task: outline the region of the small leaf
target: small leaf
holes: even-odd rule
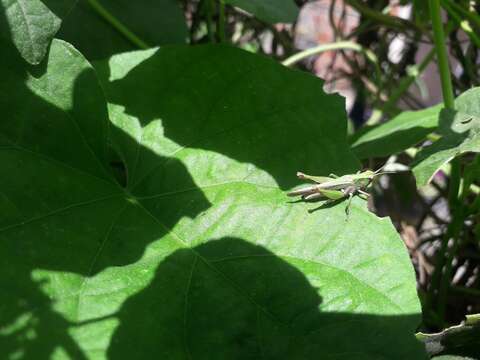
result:
[[[437,128],[441,106],[439,105],[424,110],[416,111],[405,111],[391,120],[380,125],[369,128],[365,130],[361,129],[359,133],[352,142],[352,149],[357,157],[363,159],[388,156],[400,153],[417,144],[424,140],[428,134],[432,132]]]
[[[73,6],[77,0],[66,0],[62,1],[54,0],[0,0],[0,36],[13,42],[20,53],[25,60],[32,64],[36,64],[40,63],[46,53],[50,43],[60,27],[62,20]]]
[[[474,88],[464,93],[457,98],[455,104],[456,111],[448,110],[442,110],[438,131],[443,137],[418,153],[413,162],[413,172],[419,185],[425,185],[440,168],[454,158],[466,152],[480,152],[480,88]]]
[[[297,18],[299,10],[293,0],[225,0],[225,3],[238,7],[258,17],[259,19],[269,23],[293,23]]]

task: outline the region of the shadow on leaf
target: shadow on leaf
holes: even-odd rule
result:
[[[221,154],[240,162],[250,163],[271,175],[282,189],[288,189],[299,182],[294,175],[302,165],[302,171],[318,174],[336,173],[340,175],[356,171],[360,165],[350,151],[346,139],[346,117],[343,98],[333,95],[327,95],[322,91],[323,82],[307,74],[287,69],[269,59],[251,54],[235,48],[218,46],[164,47],[154,52],[137,52],[120,55],[107,62],[96,63],[96,67],[107,94],[108,101],[124,108],[125,114],[137,119],[144,127],[154,120],[161,120],[166,137],[183,147],[208,150]],[[131,91],[140,85],[142,91]]]
[[[421,345],[415,338],[410,323],[419,315],[383,316],[328,312],[328,304],[322,304],[321,289],[313,287],[303,273],[290,263],[262,247],[237,238],[222,238],[188,249],[177,250],[166,258],[157,268],[154,279],[147,287],[126,301],[117,315],[120,323],[113,336],[108,353],[109,359],[147,358],[154,354],[161,358],[188,359],[285,359],[352,358],[361,360],[384,359],[425,359],[424,351]]]
[[[319,294],[333,302],[341,300],[343,284],[336,284],[329,278],[328,267],[321,274],[313,262],[278,257],[267,249],[241,238],[225,237],[215,240],[206,235],[203,244],[182,243],[172,230],[184,217],[197,218],[211,206],[203,191],[198,188],[184,164],[175,158],[159,155],[119,129],[109,130],[116,148],[127,169],[126,190],[116,182],[107,164],[105,112],[101,91],[93,86],[94,74],[90,69],[78,76],[73,89],[73,107],[66,110],[58,106],[68,104],[69,96],[55,98],[55,91],[69,82],[63,78],[42,97],[43,83],[32,79],[27,86],[25,80],[27,72],[20,62],[13,61],[0,68],[4,81],[2,91],[10,96],[0,104],[5,121],[0,126],[1,160],[8,177],[0,177],[1,209],[0,252],[4,257],[0,263],[2,302],[0,309],[2,356],[28,359],[61,356],[77,359],[89,358],[108,348],[108,359],[148,358],[153,355],[165,358],[194,359],[317,359],[324,354],[332,358],[379,359],[423,359],[423,349],[413,336],[413,326],[420,315],[376,316],[349,313],[363,304],[344,304],[345,313],[332,313]],[[205,147],[266,168],[278,179],[290,178],[291,167],[283,173],[281,156],[300,156],[275,152],[279,163],[265,161],[272,142],[256,140],[252,143],[261,146],[246,155],[240,149],[248,144],[233,145],[238,139],[226,136]],[[128,185],[132,174],[139,156],[153,168],[168,162],[169,172],[160,167],[156,180],[130,194]],[[202,126],[182,129],[169,114],[166,127],[177,139],[190,140],[188,132],[201,130]],[[50,51],[68,51],[69,47],[55,42]],[[286,140],[281,125],[271,136]],[[324,287],[332,284],[338,293],[325,294]],[[182,190],[171,197],[172,183]],[[325,167],[335,172],[335,159]],[[65,74],[71,68],[63,66]]]

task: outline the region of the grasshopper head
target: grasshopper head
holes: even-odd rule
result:
[[[363,173],[363,174],[366,178],[373,179],[378,173],[374,171],[370,170],[365,170]]]

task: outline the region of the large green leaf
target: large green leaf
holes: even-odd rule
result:
[[[365,130],[361,129],[359,133],[352,142],[352,148],[356,156],[362,159],[387,156],[402,152],[426,139],[426,136],[437,129],[440,110],[441,106],[435,106],[424,110],[416,111],[406,111],[389,121]]]
[[[253,14],[261,20],[271,23],[293,23],[296,19],[298,15],[298,8],[293,0],[225,0],[225,3],[241,8]]]
[[[455,157],[467,152],[480,152],[480,88],[474,88],[464,93],[457,98],[455,102],[455,111],[445,110],[441,113],[439,126],[437,132],[443,137],[418,153],[414,160],[413,167],[413,171],[419,185],[423,185],[427,183],[436,172],[441,167]]]
[[[127,0],[96,0],[109,14],[122,24],[124,28],[149,46],[154,46],[170,44],[181,44],[186,42],[187,36],[187,28],[184,16],[177,0],[140,0],[135,1]],[[102,59],[121,52],[138,49],[138,45],[135,44],[104,18],[92,7],[89,0],[79,0],[78,4],[66,19],[59,33],[59,37],[71,43],[89,59]]]
[[[62,20],[77,0],[0,0],[0,36],[8,40],[13,42],[20,53],[25,60],[32,64],[37,64],[42,60],[46,53],[50,42],[57,32],[60,27]]]
[[[281,188],[290,189],[296,168],[343,174],[358,167],[345,142],[346,120],[340,97],[324,95],[320,79],[281,67],[270,60],[229,47],[175,47],[116,56],[103,68],[104,86],[110,99],[111,139],[127,167],[127,187],[121,188],[111,176],[105,159],[106,133],[106,105],[92,70],[79,53],[63,42],[54,41],[43,70],[31,73],[7,52],[1,59],[0,108],[4,119],[0,128],[1,162],[6,176],[0,176],[0,235],[0,293],[0,346],[8,358],[149,358],[153,355],[167,359],[424,359],[424,351],[413,335],[420,313],[413,270],[404,246],[391,223],[368,212],[362,200],[354,199],[349,220],[345,221],[344,204],[308,213],[309,204],[287,202]]]

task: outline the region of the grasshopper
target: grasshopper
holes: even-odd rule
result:
[[[368,170],[349,175],[337,176],[331,173],[328,177],[322,176],[313,176],[305,174],[301,172],[297,172],[297,177],[303,180],[310,180],[317,184],[312,185],[289,192],[287,196],[300,196],[304,201],[319,200],[326,200],[326,204],[349,197],[348,202],[345,210],[348,217],[351,201],[354,195],[358,195],[365,200],[370,194],[365,191],[372,182],[374,178],[382,174],[391,173],[390,171],[382,172],[382,167],[376,171]]]

